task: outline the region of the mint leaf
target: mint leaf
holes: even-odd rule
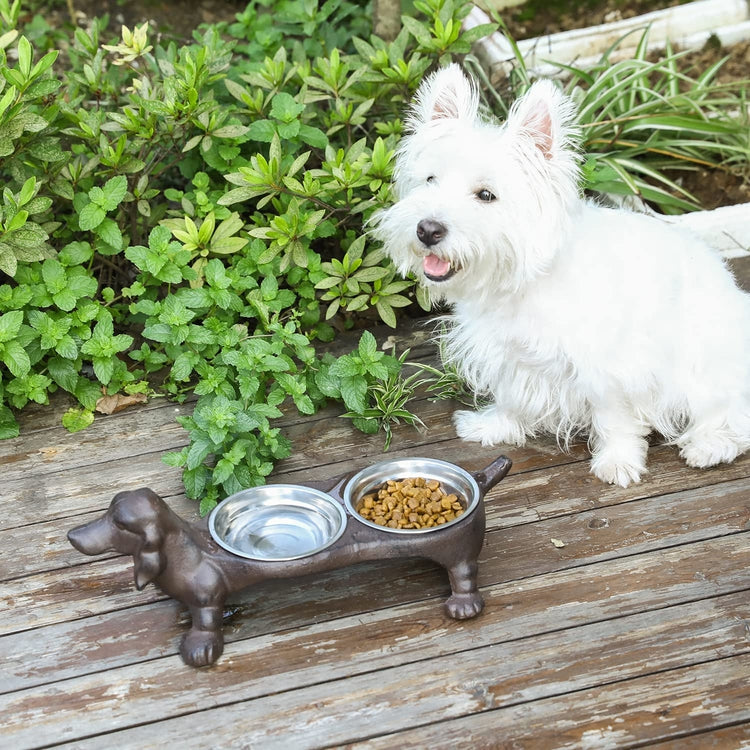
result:
[[[105,210],[101,207],[92,202],[83,207],[79,213],[79,228],[83,231],[87,231],[92,230],[99,226],[106,216]]]
[[[270,114],[274,118],[284,123],[289,123],[295,120],[304,110],[304,105],[299,103],[289,94],[285,92],[280,92],[273,97]]]
[[[61,357],[51,357],[47,363],[48,373],[59,386],[70,393],[74,393],[78,384],[79,376],[74,362],[69,359]]]
[[[10,341],[16,337],[19,331],[23,321],[23,312],[20,310],[15,310],[0,316],[0,343]]]
[[[118,250],[122,247],[123,237],[120,229],[116,222],[110,218],[106,218],[96,227],[96,233],[105,243]]]
[[[17,437],[20,431],[19,427],[11,410],[7,407],[3,405],[0,405],[0,440],[3,440]]]
[[[366,407],[367,382],[364,376],[360,375],[348,376],[343,378],[340,385],[341,395],[347,408],[352,411],[360,413],[364,411]]]
[[[91,425],[94,420],[94,416],[93,412],[87,409],[70,408],[62,417],[62,425],[70,432],[74,433],[84,429]]]
[[[81,265],[88,262],[93,255],[93,250],[88,242],[75,241],[68,244],[60,251],[57,257],[61,264],[68,267]]]
[[[0,345],[0,358],[6,365],[11,373],[15,377],[24,377],[29,371],[31,367],[31,363],[28,354],[21,344],[16,341],[9,341]]]
[[[93,357],[93,365],[94,373],[99,381],[104,385],[109,384],[114,370],[114,360],[110,357]]]
[[[249,127],[248,132],[248,136],[255,141],[266,142],[271,142],[275,134],[275,125],[269,120],[264,119],[253,122]],[[233,193],[242,194],[242,190],[247,190],[247,188],[241,188],[229,192]],[[239,197],[235,200],[244,200]],[[231,201],[227,201],[223,206]]]
[[[102,189],[103,201],[99,204],[108,212],[113,210],[121,203],[125,196],[127,191],[127,178],[123,175],[119,175],[109,179]]]

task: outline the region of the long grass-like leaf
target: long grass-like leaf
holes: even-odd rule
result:
[[[696,199],[677,183],[666,176],[665,170],[690,170],[750,162],[750,131],[746,106],[748,82],[717,83],[716,78],[727,58],[719,60],[696,77],[681,61],[690,51],[674,51],[669,43],[662,58],[651,62],[648,53],[648,31],[646,27],[641,34],[632,57],[613,62],[612,58],[631,32],[614,41],[592,68],[585,71],[572,64],[557,65],[568,77],[565,88],[578,105],[582,149],[590,154],[596,166],[587,172],[588,188],[637,195],[670,213],[696,208]],[[518,48],[513,46],[525,81],[530,74]]]

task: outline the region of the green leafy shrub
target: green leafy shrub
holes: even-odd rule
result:
[[[349,0],[262,0],[252,3],[230,23],[202,29],[191,44],[157,43],[145,25],[112,37],[101,20],[64,38],[64,60],[52,49],[60,39],[38,16],[19,29],[20,3],[0,0],[0,325],[0,438],[18,435],[16,413],[30,402],[44,404],[55,390],[67,391],[77,403],[62,418],[68,430],[83,429],[92,422],[99,398],[114,394],[161,394],[179,401],[195,398],[194,413],[180,419],[190,439],[184,449],[165,455],[166,463],[182,468],[186,491],[206,512],[224,495],[261,482],[291,447],[275,422],[285,411],[312,414],[329,399],[341,400],[352,423],[364,432],[385,431],[387,448],[395,423],[421,424],[406,405],[416,390],[430,385],[437,394],[460,392],[454,376],[425,367],[403,378],[406,359],[378,351],[370,333],[362,333],[357,349],[340,357],[320,356],[318,344],[331,341],[337,332],[381,321],[395,327],[401,310],[427,304],[413,279],[401,279],[364,229],[371,214],[386,202],[404,110],[427,69],[468,51],[489,26],[462,33],[459,25],[470,6],[449,0],[414,0],[415,15],[391,44],[369,34],[369,9]],[[623,132],[616,115],[627,90],[643,103],[644,75],[659,72],[640,61],[637,75],[621,66],[606,85],[589,86],[591,142],[606,139],[607,117]],[[633,155],[623,137],[616,152],[602,151],[588,171],[591,180],[631,185],[635,168],[626,161],[654,155],[653,143]],[[683,143],[686,154],[699,147]]]
[[[264,481],[276,461],[288,455],[291,447],[274,422],[289,408],[311,415],[329,398],[340,399],[364,431],[417,418],[383,399],[383,384],[395,385],[403,361],[377,351],[371,334],[363,334],[357,354],[320,357],[315,344],[332,340],[337,329],[354,327],[362,316],[395,326],[399,309],[418,303],[414,280],[402,280],[362,229],[372,212],[388,201],[394,151],[401,131],[401,115],[426,69],[446,56],[465,53],[486,28],[460,35],[460,20],[469,8],[446,0],[419,0],[415,5],[423,20],[411,20],[391,45],[369,35],[369,10],[347,0],[254,2],[231,23],[198,31],[193,44],[156,43],[145,24],[111,39],[102,21],[74,32],[61,62],[54,51],[38,56],[7,1],[0,0],[2,71],[0,82],[0,173],[5,183],[0,215],[0,435],[17,435],[15,412],[31,401],[44,404],[57,388],[69,392],[79,403],[62,418],[69,430],[88,426],[101,396],[161,392],[175,400],[197,398],[192,416],[179,419],[190,437],[185,449],[166,455],[165,462],[182,468],[186,491],[206,513],[221,496]],[[363,357],[360,377],[334,375],[352,366]],[[36,34],[39,48],[54,41]]]

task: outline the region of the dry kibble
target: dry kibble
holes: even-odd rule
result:
[[[411,529],[430,528],[444,524],[460,516],[464,511],[464,507],[456,495],[446,493],[438,481],[416,477],[399,480],[388,480],[383,486],[364,496],[358,511],[362,517],[378,525],[393,529]]]

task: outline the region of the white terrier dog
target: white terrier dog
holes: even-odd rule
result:
[[[680,447],[682,456],[690,466],[703,467],[730,461],[750,447],[750,296],[741,291],[715,251],[658,218],[601,206],[580,196],[578,158],[573,145],[575,106],[549,81],[537,81],[515,106],[502,127],[478,117],[478,93],[456,64],[433,74],[419,89],[408,124],[410,132],[398,152],[395,181],[398,203],[377,215],[375,232],[402,274],[415,273],[434,299],[452,304],[446,341],[447,355],[476,393],[492,396],[494,403],[478,412],[458,411],[454,418],[459,437],[485,444],[524,444],[526,437],[552,431],[564,444],[577,432],[589,433],[593,471],[602,481],[627,486],[646,470],[647,436],[653,428]]]

